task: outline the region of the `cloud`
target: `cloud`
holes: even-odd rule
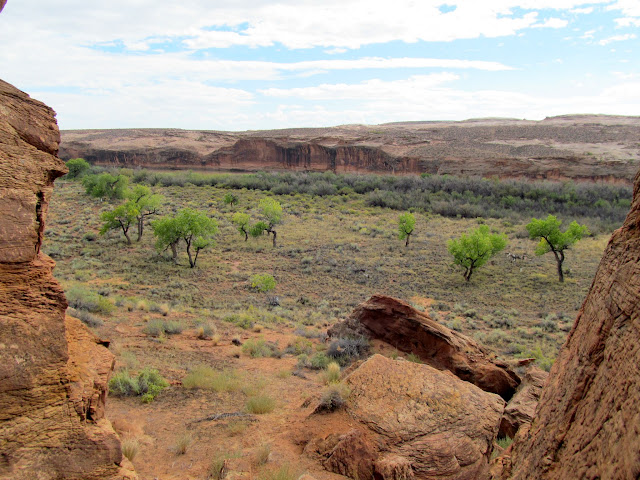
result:
[[[605,46],[613,42],[616,42],[630,40],[637,38],[636,34],[620,34],[622,35],[617,35],[606,38],[599,41],[598,40],[598,45]]]
[[[593,7],[587,7],[583,8],[575,8],[569,11],[572,12],[570,13],[581,15],[585,15],[593,13],[594,9]]]
[[[568,25],[568,21],[563,19],[555,18],[549,18],[542,23],[536,24],[531,27],[534,28],[563,28]]]

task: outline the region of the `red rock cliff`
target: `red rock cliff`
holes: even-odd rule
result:
[[[550,373],[548,382],[544,389],[529,433],[515,441],[511,462],[501,474],[501,478],[526,479],[640,479],[640,376],[638,368],[640,364],[640,172],[636,175],[632,207],[623,226],[613,234],[606,249],[588,295],[578,315],[573,328]]]
[[[126,468],[131,465],[122,457],[119,439],[104,416],[107,381],[113,366],[113,356],[92,333],[77,320],[64,317],[67,305],[62,289],[51,274],[55,263],[40,251],[47,209],[55,179],[67,172],[63,162],[56,156],[60,137],[53,110],[10,85],[0,80],[0,243],[0,478],[13,480],[32,479],[123,479],[136,477]]]

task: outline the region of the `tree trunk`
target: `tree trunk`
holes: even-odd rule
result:
[[[131,245],[132,243],[131,239],[128,233],[129,227],[122,223],[122,221],[120,221],[120,224],[123,231],[123,233],[126,239],[128,244]]]
[[[177,251],[177,242],[175,242],[170,244],[171,249],[172,253],[172,258],[173,262],[177,265],[178,264]]]
[[[137,224],[138,229],[138,233],[137,240],[135,241],[139,242],[141,240],[143,233],[144,220],[144,216],[140,216],[139,218],[138,216],[138,226]]]
[[[564,275],[562,266],[564,259],[564,255],[562,251],[559,252],[553,251],[554,254],[556,259],[557,265],[557,269],[559,282],[564,282]]]
[[[405,247],[408,247],[411,233],[407,234],[406,239]]]
[[[193,261],[192,256],[190,249],[191,241],[186,241],[187,246],[186,248],[188,256],[190,266],[192,269],[195,265],[195,262]]]
[[[467,282],[469,282],[473,271],[473,267],[470,267],[465,271],[464,276],[464,277]]]
[[[248,239],[248,233],[247,231],[243,226],[242,231],[244,233],[245,237],[245,243]]]
[[[273,235],[273,246],[275,249],[276,245],[276,241],[277,233],[275,230],[271,230],[271,232]]]

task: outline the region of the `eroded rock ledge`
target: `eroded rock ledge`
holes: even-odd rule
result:
[[[113,367],[113,356],[97,338],[79,321],[65,317],[67,303],[61,288],[51,274],[55,263],[40,251],[47,210],[55,179],[68,171],[58,156],[59,134],[53,110],[0,79],[0,245],[0,478],[13,480],[84,479],[136,479],[129,463],[122,455],[118,438],[104,414],[108,377]]]

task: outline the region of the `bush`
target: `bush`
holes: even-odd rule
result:
[[[327,367],[332,360],[323,352],[317,352],[309,359],[308,363],[308,367],[310,368],[319,370]]]
[[[251,287],[255,289],[260,292],[265,293],[275,289],[276,282],[273,276],[269,274],[255,274],[250,278]]]
[[[77,310],[84,310],[93,313],[100,313],[105,315],[109,315],[114,311],[115,307],[108,299],[97,293],[92,291],[81,285],[74,285],[65,292],[69,306]]]
[[[247,400],[246,405],[246,409],[249,413],[258,414],[264,414],[269,413],[273,411],[275,407],[275,400],[267,395],[259,395],[257,396],[251,397]]]
[[[275,344],[266,342],[262,339],[255,340],[253,339],[248,339],[242,346],[242,352],[254,358],[265,357],[280,357],[281,353],[280,352]]]
[[[324,383],[328,384],[339,383],[341,374],[341,370],[340,365],[336,362],[330,362],[327,366],[323,375]]]
[[[90,327],[97,327],[103,325],[104,323],[100,318],[87,311],[83,310],[76,310],[70,307],[67,311],[68,315],[72,316],[77,318]]]
[[[132,461],[138,453],[140,444],[136,438],[124,438],[121,443],[121,447],[122,453],[128,460]]]
[[[147,367],[139,373],[137,377],[131,377],[127,370],[123,370],[115,374],[109,381],[109,389],[111,394],[117,396],[141,396],[142,403],[149,403],[165,388],[170,384],[161,376],[157,370]]]
[[[356,359],[358,359],[365,355],[369,350],[370,346],[368,340],[364,337],[355,337],[353,338],[339,338],[331,342],[327,351],[327,355],[338,362],[342,366],[347,365]]]
[[[341,383],[336,383],[328,386],[323,392],[317,410],[324,411],[333,411],[343,407],[351,392],[347,386]]]
[[[189,447],[193,441],[192,436],[188,433],[184,433],[178,437],[174,446],[174,450],[177,455],[184,455]]]
[[[66,166],[68,167],[69,171],[65,178],[69,179],[73,179],[81,177],[91,171],[91,166],[85,159],[81,158],[74,158],[76,159],[71,159],[66,162]]]

